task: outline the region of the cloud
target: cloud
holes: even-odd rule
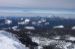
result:
[[[75,1],[73,0],[0,0],[0,7],[3,7],[1,6],[6,7],[16,7],[29,8],[64,8],[71,9],[75,9]]]
[[[38,16],[38,15],[43,15],[43,16],[50,15],[50,14],[56,14],[56,15],[58,14],[59,15],[61,16],[61,15],[64,16],[63,14],[68,14],[69,17],[69,14],[70,14],[70,16],[75,16],[75,0],[0,0],[0,15],[7,15],[8,16],[8,15],[13,15],[13,16],[26,16],[27,15],[31,16],[32,15],[32,16],[34,15],[34,16],[37,15]],[[65,12],[64,9],[71,9],[71,10],[66,10]],[[51,11],[51,10],[57,9],[55,11]],[[19,7],[15,9],[15,7]],[[18,9],[18,8],[22,8],[22,9]],[[41,9],[41,10],[37,10],[37,9]],[[47,9],[47,10],[43,10],[43,9]],[[13,7],[15,10],[13,10]],[[27,9],[24,9],[24,8],[27,8]],[[7,10],[7,9],[10,9],[10,10]],[[2,6],[3,8],[1,8]],[[11,8],[9,8],[10,6]],[[11,9],[12,8],[12,10]],[[52,9],[50,10],[50,9]],[[63,10],[61,11],[61,10]],[[34,13],[36,13],[34,14]],[[8,8],[7,8],[8,7]],[[3,10],[2,9],[3,9]],[[4,10],[5,9],[5,10]],[[33,10],[34,9],[34,10]]]
[[[56,14],[60,14],[61,17],[61,13],[63,16],[63,14],[67,14],[69,17],[69,15],[72,16],[70,15],[75,16],[75,10],[71,10],[59,9],[53,10],[55,9],[44,9],[46,10],[42,9],[5,9],[7,8],[3,9],[4,8],[0,9],[0,15],[5,15],[18,16],[34,16],[32,15],[36,16],[43,15],[43,16],[47,16],[51,14],[58,15]]]

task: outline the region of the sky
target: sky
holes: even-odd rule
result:
[[[9,13],[20,13],[20,14],[28,12],[26,13],[47,13],[47,14],[49,13],[52,14],[50,13],[54,14],[52,13],[57,14],[65,14],[63,13],[68,14],[73,14],[74,16],[75,12],[75,0],[0,0],[0,13],[4,13],[3,12],[10,14]],[[9,9],[10,9],[10,10],[9,11]],[[38,9],[39,9],[39,10],[38,11]],[[12,12],[10,12],[10,11],[11,11]]]
[[[75,0],[0,0],[0,7],[16,7],[29,8],[47,8],[45,9],[52,8],[62,8],[71,9],[75,9]]]

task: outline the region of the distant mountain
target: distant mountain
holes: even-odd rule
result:
[[[61,17],[57,16],[59,17],[55,16],[43,16],[45,17],[39,16],[34,17],[36,16],[29,17],[31,16],[27,17],[29,16],[18,16],[20,17],[16,16],[11,16],[5,17],[1,16],[0,19],[0,29],[7,28],[8,30],[8,28],[12,29],[12,27],[17,26],[18,29],[25,29],[28,25],[28,27],[31,26],[32,26],[36,29],[50,29],[54,27],[54,26],[58,26],[62,25],[66,28],[73,28],[71,27],[75,26],[75,19],[69,18],[68,19]]]

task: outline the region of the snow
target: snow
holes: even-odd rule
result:
[[[72,29],[75,29],[75,26],[73,26]]]
[[[30,21],[30,19],[25,19],[25,23],[27,23],[27,25]]]
[[[12,29],[17,29],[18,26],[13,26]]]
[[[24,18],[21,18],[22,21]]]
[[[22,42],[18,42],[20,41],[15,37],[14,36],[14,35],[8,32],[1,30],[0,31],[0,49],[29,49],[28,47],[24,47],[26,46],[20,43]]]
[[[64,28],[64,26],[62,25],[57,25],[59,26],[55,26],[52,28]]]
[[[32,41],[36,42],[37,43],[41,46],[45,45],[49,45],[51,41],[49,39],[41,37],[32,37]]]
[[[26,19],[23,21],[17,23],[23,25],[25,24],[28,24],[30,21],[30,19]],[[21,20],[23,20],[22,17]]]
[[[56,36],[56,37],[53,38],[55,39],[60,39],[60,36]]]
[[[7,19],[6,21],[5,19],[5,24],[11,24],[13,22],[11,20]]]
[[[37,37],[32,37],[32,41],[33,41],[39,44],[38,48],[41,49],[43,48],[43,46],[53,45],[57,45],[56,46],[56,49],[75,49],[75,44],[70,42],[66,42],[61,40],[54,40],[42,37],[37,36],[39,37],[35,36]],[[55,46],[54,46],[54,47],[55,47]]]
[[[43,22],[39,20],[38,22],[39,24]]]
[[[39,24],[47,21],[45,20],[47,19],[42,19],[38,21]]]
[[[17,26],[13,26],[12,29],[14,30],[19,30],[17,28],[19,27]]]
[[[34,30],[35,30],[35,27],[31,26],[26,26],[25,29]]]
[[[18,22],[18,24],[24,25],[25,24],[24,20],[23,22]]]
[[[46,19],[41,19],[42,22],[46,22]]]
[[[70,37],[69,40],[75,41],[75,37]]]
[[[49,25],[49,22],[46,22],[45,25]]]

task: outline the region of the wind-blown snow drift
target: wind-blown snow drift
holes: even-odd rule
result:
[[[29,48],[25,47],[26,46],[20,43],[22,42],[18,42],[20,41],[12,34],[8,32],[1,30],[0,31],[0,49],[27,49]]]

